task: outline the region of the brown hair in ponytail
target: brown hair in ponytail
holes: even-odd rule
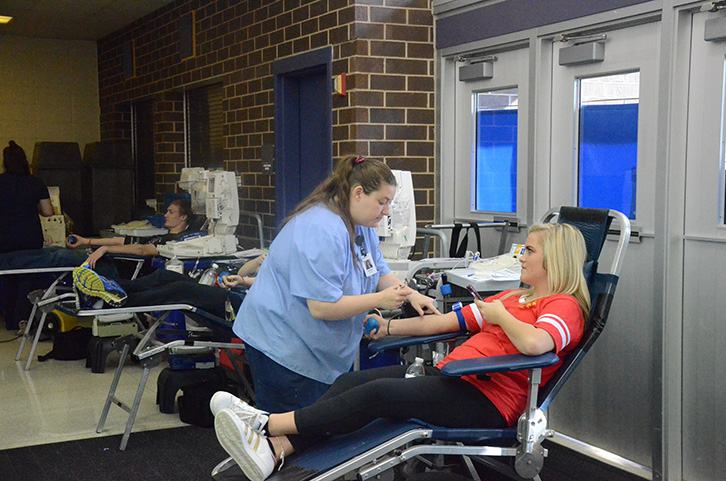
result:
[[[4,168],[6,173],[18,175],[29,175],[31,174],[24,150],[11,139],[8,146],[4,148],[3,153]]]
[[[283,222],[283,226],[294,217],[315,205],[322,203],[342,218],[349,232],[351,252],[355,253],[355,232],[354,223],[350,211],[350,196],[353,189],[360,184],[366,196],[378,190],[384,185],[396,186],[396,179],[390,168],[383,161],[353,156],[348,156],[339,161],[330,177],[317,186],[315,190],[304,200],[297,207]]]

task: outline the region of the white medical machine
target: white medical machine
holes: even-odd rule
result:
[[[386,216],[380,221],[377,230],[380,241],[380,248],[384,258],[395,275],[402,280],[412,281],[416,275],[421,272],[441,271],[455,267],[468,266],[468,259],[450,258],[431,258],[412,261],[408,259],[416,240],[416,216],[414,192],[411,171],[392,170],[397,182],[396,193],[390,208],[390,215]]]
[[[192,209],[194,213],[206,215],[208,227],[208,235],[181,241],[173,241],[158,247],[159,253],[165,257],[191,258],[233,254],[238,248],[235,232],[239,219],[239,203],[236,176],[234,172],[224,171],[211,171],[196,167],[182,169],[179,186],[191,194]]]
[[[377,231],[380,241],[380,248],[384,258],[397,276],[403,280],[406,276],[410,262],[408,258],[415,243],[416,237],[416,218],[414,192],[411,171],[392,170],[397,184],[395,196],[390,206],[390,215],[384,215],[378,225]]]

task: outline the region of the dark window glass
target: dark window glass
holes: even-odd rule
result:
[[[189,166],[209,168],[223,168],[223,150],[224,144],[223,129],[222,84],[215,84],[191,90],[186,92],[186,108],[187,150],[189,161]]]

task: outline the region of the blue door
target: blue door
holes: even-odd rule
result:
[[[276,221],[278,226],[311,191],[331,173],[332,165],[332,51],[329,47],[275,62],[273,69],[275,80],[275,155]]]

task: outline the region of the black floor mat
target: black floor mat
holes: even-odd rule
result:
[[[118,451],[121,436],[109,436],[0,451],[0,481],[124,481],[133,480],[156,481],[188,481],[211,480],[211,469],[228,456],[216,440],[214,429],[206,429],[191,426],[171,429],[132,433],[125,451]]]

